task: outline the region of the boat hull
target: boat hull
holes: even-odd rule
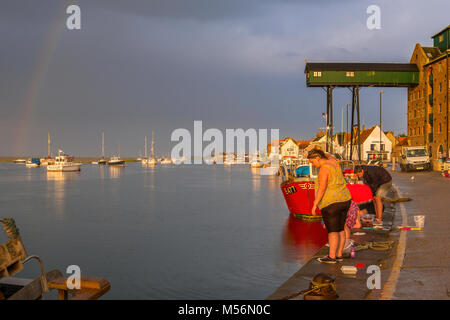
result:
[[[296,218],[309,217],[314,217],[321,218],[321,212],[317,207],[316,212],[316,217],[311,214],[315,198],[314,181],[309,180],[299,181],[293,181],[289,181],[283,182],[280,186],[287,205],[290,213]]]
[[[143,159],[142,161],[141,159],[141,164],[145,166],[155,166],[157,163],[157,161],[153,159]]]
[[[101,159],[97,161],[93,161],[92,164],[97,165],[105,165],[107,164],[107,160],[103,159]]]
[[[277,175],[279,171],[279,167],[275,167],[269,166],[270,167],[265,167],[261,168],[261,174],[264,175]]]
[[[250,167],[251,166],[253,168],[261,168],[263,167],[263,163],[257,162],[259,163],[251,163]]]
[[[112,166],[125,165],[125,161],[123,160],[119,160],[121,161],[111,161],[107,162],[107,166],[108,165]]]
[[[80,171],[81,169],[81,165],[79,164],[74,164],[72,165],[62,165],[64,166],[58,165],[48,165],[47,167],[47,171],[50,172],[71,172]]]
[[[27,168],[38,167],[39,165],[35,163],[27,163],[25,164]]]

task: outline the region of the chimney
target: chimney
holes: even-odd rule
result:
[[[362,130],[364,131],[365,129],[366,131],[365,126],[363,123]]]

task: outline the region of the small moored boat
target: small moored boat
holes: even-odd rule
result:
[[[50,172],[69,172],[80,171],[81,169],[81,163],[78,163],[74,162],[74,158],[75,157],[64,154],[62,150],[58,150],[58,156],[56,156],[53,163],[47,165],[47,171]]]
[[[172,164],[172,160],[169,158],[164,158],[162,159],[161,159],[160,163],[163,164]]]
[[[26,161],[26,167],[30,168],[32,167],[36,167],[40,166],[41,163],[40,162],[39,158],[32,158]]]
[[[122,159],[118,156],[113,156],[113,158],[112,156],[108,162],[107,160],[107,165],[125,165],[125,160]]]

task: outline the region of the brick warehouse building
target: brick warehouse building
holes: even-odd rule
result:
[[[434,169],[439,169],[438,162],[440,156],[449,157],[449,70],[449,65],[450,25],[432,37],[434,42],[432,47],[422,47],[420,44],[416,44],[410,62],[416,64],[419,69],[419,85],[412,88],[408,88],[408,104],[407,125],[409,145],[414,146],[426,146],[432,158]]]

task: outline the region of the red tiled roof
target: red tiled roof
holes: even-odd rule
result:
[[[296,141],[296,143],[299,147],[301,149],[305,149],[310,143],[310,141],[306,141],[298,140],[300,141]]]
[[[395,145],[398,146],[403,146],[408,144],[407,141],[407,137],[398,137],[398,141],[400,141]]]
[[[372,127],[372,128],[360,131],[360,138],[361,144],[365,142],[365,141],[370,135],[377,126]],[[353,136],[354,145],[355,144],[357,143],[357,138],[356,129]],[[349,139],[350,141],[350,136]]]

